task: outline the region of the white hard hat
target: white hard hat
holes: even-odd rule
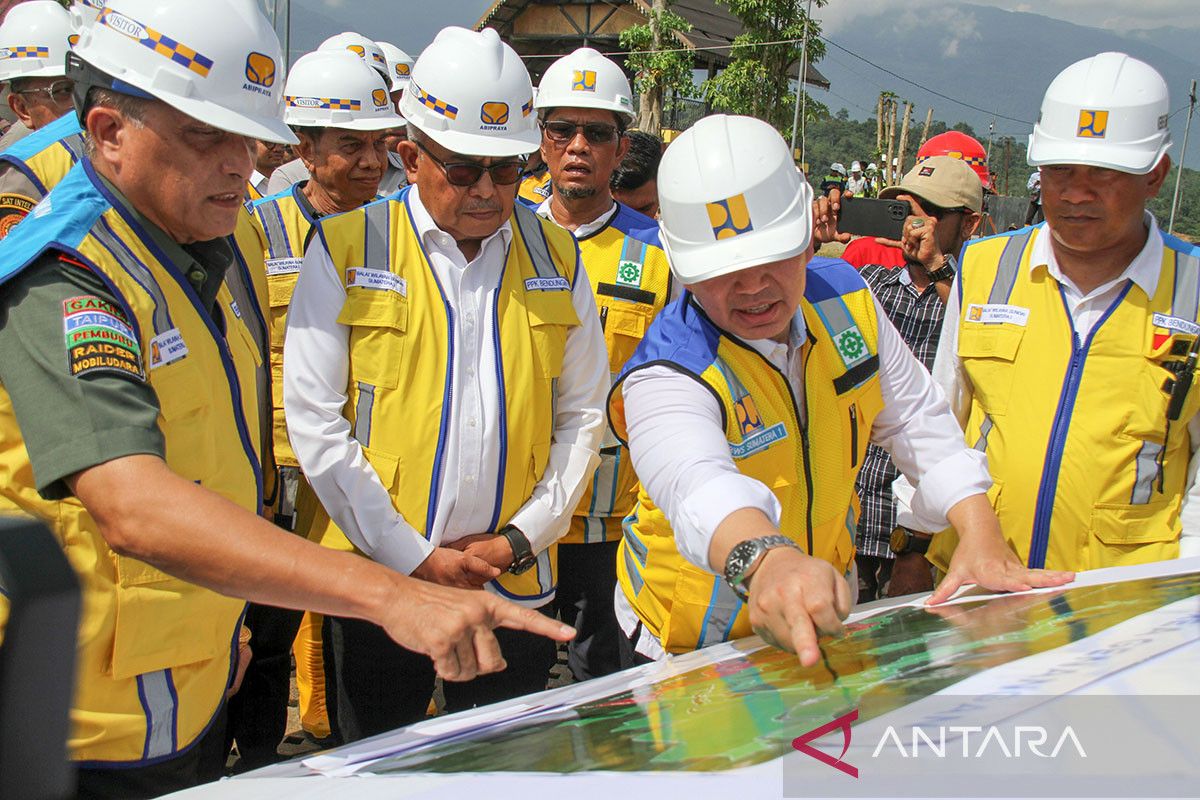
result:
[[[846,172],[844,165],[839,162],[834,162],[831,166],[831,172],[839,174],[844,176]]]
[[[555,61],[546,71],[539,84],[535,108],[539,110],[562,107],[571,108],[593,108],[611,111],[620,115],[626,123],[631,123],[635,116],[632,106],[632,94],[629,82],[623,71],[617,64],[593,48],[583,47]]]
[[[94,24],[81,30],[79,43],[68,57],[68,75],[76,80],[76,96],[86,96],[88,87],[102,86],[123,94],[156,98],[188,116],[231,133],[267,141],[293,143],[297,140],[283,120],[283,62],[279,40],[254,0],[207,0],[203,3],[150,0],[109,0]]]
[[[490,27],[478,32],[452,26],[442,30],[416,61],[410,83],[401,101],[401,114],[412,124],[437,143],[458,154],[486,157],[502,157],[526,154],[538,149],[541,137],[533,110],[532,89],[528,73],[516,52]]]
[[[25,77],[55,77],[65,75],[66,56],[73,28],[70,14],[54,0],[30,0],[11,8],[0,27],[0,82]]]
[[[662,240],[673,270],[682,283],[691,284],[758,265],[790,258],[805,252],[811,244],[813,191],[801,172],[794,168],[790,147],[770,124],[752,117],[717,115],[703,118],[675,139],[664,154],[657,173]]]
[[[405,88],[410,80],[412,67],[414,63],[414,59],[401,49],[387,42],[379,41],[375,43],[383,53],[388,65],[392,89],[397,90]]]
[[[870,171],[877,171],[878,168],[876,162],[872,162],[868,164],[867,170]]]
[[[1029,165],[1078,164],[1107,168],[1133,174],[1145,174],[1154,168],[1169,149],[1172,140],[1167,126],[1170,109],[1168,88],[1161,75],[1149,65],[1122,53],[1106,52],[1077,62],[1063,70],[1051,83],[1045,93],[1038,122],[1029,138],[1028,161]]]
[[[338,51],[317,51],[303,56],[293,65],[286,82],[285,93],[286,102],[285,121],[290,125],[340,128],[349,130],[374,131],[396,127],[403,124],[403,119],[396,114],[386,85],[381,75],[351,53]]]
[[[855,171],[860,172],[862,171],[861,163],[857,161],[853,161],[850,170],[855,173]]]
[[[380,73],[388,81],[389,89],[394,88],[390,70],[386,56],[378,44],[366,37],[355,32],[347,31],[328,38],[317,48],[318,51],[347,50],[356,55]]]
[[[93,24],[96,19],[105,6],[105,0],[75,0],[68,10],[71,16],[74,30],[78,31],[87,26]]]

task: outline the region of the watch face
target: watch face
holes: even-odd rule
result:
[[[758,541],[747,541],[739,544],[733,548],[726,562],[726,575],[731,578],[740,578],[754,561],[761,546]]]
[[[906,531],[902,528],[897,527],[893,531],[890,538],[890,549],[895,553],[899,554],[905,552],[908,542],[908,536]]]

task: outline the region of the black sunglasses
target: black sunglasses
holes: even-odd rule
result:
[[[53,101],[60,103],[70,99],[73,89],[75,83],[71,80],[59,80],[47,87],[20,90],[15,93],[24,95],[35,94],[43,94]]]
[[[448,182],[453,186],[466,187],[475,185],[485,172],[489,173],[493,183],[497,185],[513,185],[521,179],[525,162],[517,160],[500,162],[487,166],[471,162],[448,163],[441,160],[418,140],[414,144],[442,169]]]
[[[581,129],[587,141],[591,144],[596,145],[609,144],[618,138],[620,134],[618,127],[612,124],[592,122],[579,124],[563,120],[554,120],[541,123],[547,137],[552,141],[559,143],[566,143],[573,139]]]

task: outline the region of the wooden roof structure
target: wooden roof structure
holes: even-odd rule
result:
[[[491,27],[523,57],[535,83],[554,58],[585,45],[607,54],[620,53],[619,33],[631,26],[645,23],[651,11],[651,0],[495,0],[474,26],[475,30]],[[692,30],[675,34],[679,46],[694,49],[696,69],[705,69],[711,74],[731,63],[729,47],[742,30],[742,23],[724,6],[712,0],[675,0],[669,8],[692,25]],[[806,84],[828,90],[830,82],[811,64],[806,75]],[[791,77],[798,77],[799,64],[791,69]],[[624,66],[623,56],[612,57]]]

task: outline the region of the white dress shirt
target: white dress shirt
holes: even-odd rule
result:
[[[1160,277],[1164,243],[1154,215],[1147,211],[1144,216],[1149,235],[1142,249],[1119,277],[1084,294],[1061,270],[1052,247],[1052,237],[1048,226],[1041,229],[1031,248],[1029,266],[1030,274],[1042,268],[1061,285],[1074,330],[1080,341],[1084,341],[1123,289],[1126,281],[1132,281],[1150,297],[1154,297]],[[932,374],[935,381],[942,388],[958,421],[965,429],[974,391],[957,352],[960,311],[959,290],[957,284],[951,289]],[[1194,456],[1200,444],[1200,415],[1189,420],[1188,429],[1192,455],[1181,513],[1183,533],[1181,556],[1200,555],[1200,504],[1197,500],[1196,472],[1200,462]],[[898,506],[898,523],[917,530],[932,531],[938,528],[922,527],[909,515],[902,499],[911,490],[903,484],[903,475],[894,485]]]
[[[478,256],[468,263],[452,237],[437,227],[414,186],[409,197],[413,223],[454,311],[455,358],[446,461],[433,527],[427,540],[393,506],[391,497],[364,456],[342,411],[347,401],[349,327],[336,323],[346,295],[323,245],[309,246],[290,307],[284,361],[284,398],[290,441],[304,472],[330,516],[356,546],[373,559],[408,574],[438,546],[489,530],[499,471],[500,396],[495,374],[492,312],[513,232],[509,221],[482,242]],[[604,340],[590,286],[580,263],[571,301],[582,324],[568,332],[561,375],[556,386],[554,431],[548,464],[531,497],[508,521],[526,534],[536,554],[544,550],[567,532],[571,515],[598,461],[597,451],[603,429],[608,370]]]
[[[267,186],[269,181],[268,177],[264,175],[256,169],[253,170],[249,180],[250,185],[261,195],[266,196],[267,192]]]
[[[668,367],[654,366],[635,371],[623,384],[628,437],[634,467],[650,497],[671,522],[677,547],[687,560],[703,570],[714,571],[707,554],[716,528],[730,514],[742,508],[757,508],[778,526],[782,508],[768,486],[740,472],[731,455],[719,404],[710,391],[695,380]],[[984,454],[969,449],[943,395],[921,363],[913,355],[876,300],[881,389],[885,407],[873,423],[870,440],[890,452],[898,469],[914,478],[919,489],[916,504],[927,524],[939,528],[947,526],[946,512],[963,498],[988,491],[991,485]],[[792,322],[789,344],[764,339],[745,342],[786,375],[797,398],[804,398],[802,347],[807,338],[806,322],[798,310]],[[629,635],[638,621],[619,587],[616,596],[618,622]],[[644,634],[637,643],[639,653],[661,658],[661,646]]]

